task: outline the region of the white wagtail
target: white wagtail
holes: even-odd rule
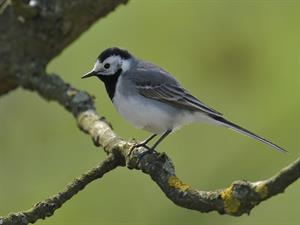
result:
[[[142,60],[135,57],[126,50],[114,47],[107,49],[100,54],[92,70],[81,77],[86,78],[94,76],[98,77],[105,85],[107,93],[120,114],[127,120],[138,128],[151,132],[152,136],[135,146],[143,146],[153,151],[157,146],[168,134],[184,125],[194,122],[202,121],[224,126],[260,141],[271,146],[282,153],[286,151],[277,145],[235,124],[224,118],[222,114],[208,106],[185,90],[173,76],[158,66]],[[161,135],[160,137],[151,148],[147,147],[147,143],[157,135]]]

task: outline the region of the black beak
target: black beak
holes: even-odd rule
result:
[[[92,70],[92,71],[89,72],[85,74],[81,77],[82,79],[94,76],[96,75],[96,72]]]

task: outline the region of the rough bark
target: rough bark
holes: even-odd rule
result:
[[[75,179],[72,183],[68,184],[64,190],[49,198],[41,202],[36,203],[32,208],[26,211],[21,212],[17,213],[13,213],[4,218],[0,218],[0,224],[7,225],[26,225],[30,223],[35,223],[39,219],[44,219],[53,215],[54,212],[59,208],[67,201],[75,195],[80,191],[85,188],[86,185],[95,180],[102,178],[104,174],[116,168],[119,164],[118,159],[113,155],[109,155],[106,160],[105,160],[100,164],[86,173]]]
[[[6,1],[2,1],[0,5],[0,85],[0,95],[6,93],[10,90],[16,88],[18,84],[15,79],[15,74],[22,74],[28,72],[28,65],[34,62],[44,66],[85,31],[96,21],[115,9],[119,5],[128,1],[126,0],[73,0],[55,1],[39,0],[41,1],[31,0],[28,5],[21,0],[12,0],[10,4]]]

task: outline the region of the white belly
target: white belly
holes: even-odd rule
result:
[[[113,102],[119,113],[128,121],[136,127],[156,134],[161,134],[168,130],[173,130],[178,128],[182,126],[193,122],[200,121],[212,122],[210,118],[206,114],[199,112],[193,112],[180,109],[176,109],[172,106],[166,103],[144,97],[136,93],[136,94],[126,92],[126,90],[120,88],[125,86],[121,84],[123,83],[122,77],[120,77],[116,89],[115,94],[113,98]]]
[[[124,97],[116,93],[114,99],[113,97],[113,102],[118,111],[126,120],[132,124],[137,128],[141,129],[157,134],[161,134],[168,130],[175,130],[179,128],[184,125],[194,122],[207,122],[211,123],[214,121],[204,114],[200,113],[194,113],[183,111],[178,110],[174,110],[172,107],[158,101],[145,98],[143,96],[135,97]]]
[[[161,108],[161,103],[151,99],[147,99],[141,96],[134,97],[124,97],[117,92],[116,93],[113,99],[113,102],[116,107],[118,111],[125,119],[131,123],[136,127],[140,129],[146,130],[152,133],[160,134],[164,132],[169,129],[174,129],[175,127],[176,120],[171,110],[168,110],[168,107],[162,106]]]

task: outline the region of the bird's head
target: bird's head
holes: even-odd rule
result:
[[[115,47],[111,48],[109,48],[105,50],[99,55],[93,68],[91,71],[82,76],[82,78],[86,78],[94,76],[98,76],[99,78],[108,76],[112,76],[125,72],[130,68],[133,58],[133,56],[126,50]]]

